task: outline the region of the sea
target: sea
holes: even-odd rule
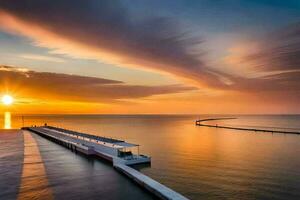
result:
[[[195,120],[208,118],[223,117],[232,117],[236,119],[213,121],[208,123],[230,126],[300,132],[300,115],[23,115],[17,115],[4,113],[0,121],[3,129],[15,129],[23,126],[42,125],[46,123],[50,125],[96,135],[121,139],[140,145],[139,149],[140,153],[151,156],[152,161],[151,165],[135,167],[145,174],[191,199],[216,200],[214,199],[273,200],[300,199],[300,135],[273,133],[255,132],[196,126]],[[78,173],[82,173],[82,169],[91,176],[95,164],[76,162],[69,164],[67,156],[59,159],[65,160],[65,164],[59,163],[60,176],[55,176],[51,179],[56,179],[71,171],[79,168]],[[119,180],[124,187],[129,183],[113,174],[111,181],[109,176],[104,176],[105,187],[115,187]],[[70,185],[68,189],[78,194],[87,187],[86,180],[79,177],[73,189]],[[46,151],[44,154],[51,158],[49,162],[54,164],[58,151]],[[138,191],[130,198],[123,195],[121,199],[142,199]],[[107,163],[97,161],[97,167],[108,168]],[[98,196],[91,191],[89,195],[83,197],[87,199],[92,199]],[[118,190],[110,193],[116,193],[113,199],[119,199]],[[60,185],[60,190],[64,190],[63,185]],[[123,188],[118,185],[119,191]],[[80,165],[85,165],[83,169]],[[51,186],[55,189],[56,185]]]

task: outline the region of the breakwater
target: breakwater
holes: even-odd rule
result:
[[[205,124],[202,122],[212,121],[229,120],[234,119],[238,119],[236,118],[208,118],[206,119],[196,120],[195,123],[196,126],[202,126],[214,128],[232,129],[233,130],[249,131],[260,132],[276,133],[287,134],[295,134],[300,135],[300,132],[298,131],[293,131],[275,130],[270,129],[252,128],[237,127],[233,126],[226,126],[215,124],[216,125],[209,124]]]

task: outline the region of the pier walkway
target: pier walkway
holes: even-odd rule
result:
[[[125,142],[126,141],[109,138],[100,137],[68,130],[55,127],[47,126],[40,127],[29,127],[23,128],[39,135],[50,140],[66,147],[75,152],[80,152],[88,156],[95,156],[110,161],[113,165],[114,168],[120,172],[157,197],[161,199],[173,200],[186,200],[187,198],[178,193],[171,189],[161,184],[147,176],[134,169],[129,166],[132,165],[151,162],[151,158],[147,156],[139,154],[135,155],[128,152],[128,148],[137,147],[138,145]]]
[[[18,129],[6,130],[1,129],[0,134],[0,200],[35,199],[49,200],[64,199],[78,200],[85,199],[102,199],[109,200],[130,199],[137,200],[141,199],[146,200],[154,200],[159,199],[147,192],[141,187],[137,187],[136,183],[132,181],[113,168],[109,163],[96,159],[87,159],[87,155],[75,154],[68,149],[36,134],[25,130],[22,131]]]
[[[296,134],[300,135],[300,132],[296,131],[290,131],[276,130],[266,129],[248,128],[239,127],[227,126],[222,126],[215,124],[216,125],[203,124],[203,122],[212,121],[223,120],[236,119],[238,118],[210,118],[206,119],[196,120],[195,125],[198,126],[202,126],[216,128],[230,129],[235,130],[249,131],[260,132],[276,133],[289,134]]]
[[[126,175],[132,179],[141,186],[145,187],[147,190],[154,194],[162,199],[177,200],[187,200],[187,198],[176,192],[175,192],[171,189],[156,181],[143,174],[132,168],[125,165],[123,165],[115,164],[114,167],[118,170]]]

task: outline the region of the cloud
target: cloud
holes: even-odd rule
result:
[[[20,54],[22,55],[18,55],[22,58],[34,60],[41,61],[45,61],[52,62],[61,63],[65,62],[64,59],[52,56],[46,56],[35,54]]]
[[[273,97],[280,98],[287,98],[287,96],[294,96],[300,99],[300,23],[296,23],[264,35],[258,38],[248,41],[243,45],[231,51],[231,54],[224,59],[227,64],[231,64],[232,70],[237,69],[245,74],[233,76],[230,79],[237,84],[232,84],[230,88],[232,90],[248,92],[259,94],[259,92],[264,92]],[[287,91],[291,94],[286,95]],[[277,95],[273,95],[275,91]],[[281,96],[284,92],[285,96]]]
[[[74,1],[62,0],[57,1],[49,0],[2,0],[0,3],[0,25],[6,30],[18,34],[24,35],[33,39],[36,45],[43,46],[51,49],[51,52],[65,54],[76,57],[97,59],[121,66],[133,67],[153,70],[170,74],[177,77],[191,80],[199,85],[204,85],[212,87],[220,87],[227,84],[223,80],[227,80],[226,75],[216,71],[205,65],[202,57],[203,51],[199,49],[203,39],[196,37],[191,37],[187,34],[182,32],[177,24],[173,19],[159,17],[144,18],[140,20],[139,16],[129,12],[120,1],[116,1],[78,0]]]
[[[1,90],[16,90],[14,88],[19,88],[15,91],[22,93],[21,96],[29,98],[53,100],[63,100],[74,101],[116,103],[132,99],[135,99],[165,94],[178,93],[195,90],[195,88],[178,85],[152,86],[132,85],[128,85],[121,81],[99,78],[55,73],[39,72],[28,70],[24,70],[24,68],[19,68],[7,66],[0,66],[0,85],[2,86]]]
[[[256,51],[244,56],[243,61],[251,63],[249,62],[255,61],[256,64],[251,67],[256,68],[254,69],[261,71],[272,71],[276,70],[279,71],[296,70],[300,70],[300,22],[292,25],[288,26],[283,29],[271,33],[257,41],[256,42],[258,47]]]
[[[189,34],[183,33],[181,29],[173,19],[158,17],[143,18],[131,12],[119,1],[78,0],[74,1],[62,0],[57,1],[49,0],[0,0],[0,26],[5,30],[15,34],[19,34],[33,39],[35,45],[49,48],[52,53],[69,55],[75,57],[101,60],[121,66],[141,68],[170,74],[191,81],[201,87],[211,88],[226,92],[235,91],[233,92],[247,93],[265,96],[269,94],[271,98],[282,98],[283,90],[286,97],[296,96],[300,98],[299,62],[300,32],[299,24],[295,24],[251,41],[243,49],[241,54],[233,53],[232,57],[227,59],[233,67],[229,68],[235,71],[237,67],[241,72],[246,71],[247,76],[241,76],[237,73],[227,72],[221,72],[207,65],[205,61],[203,47],[203,39],[198,37],[190,37]],[[87,87],[81,86],[77,88],[71,87],[75,83],[61,87],[62,93],[81,100],[83,95],[90,99],[116,99],[137,98],[159,94],[183,91],[190,89],[179,86],[158,87],[130,86],[123,83],[99,84],[92,84]],[[54,95],[55,93],[51,87],[46,87],[49,92]],[[30,77],[36,74],[26,73]],[[93,94],[95,90],[100,94]],[[93,81],[84,78],[84,81]],[[51,84],[51,78],[47,81]]]

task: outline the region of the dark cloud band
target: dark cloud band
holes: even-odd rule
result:
[[[195,88],[176,85],[154,86],[128,85],[120,81],[91,77],[55,73],[39,72],[5,66],[0,66],[0,83],[2,87],[9,86],[10,88],[19,87],[21,91],[25,91],[25,95],[31,98],[44,99],[51,98],[57,100],[83,101],[88,102],[107,102],[111,103],[129,99],[134,99],[153,96],[154,95],[177,93],[194,90]],[[1,88],[3,91],[5,88]]]

